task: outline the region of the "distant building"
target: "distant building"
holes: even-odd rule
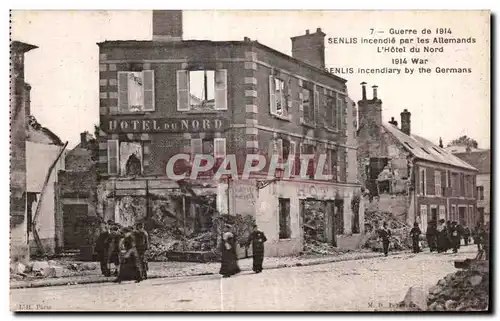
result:
[[[53,254],[56,252],[58,239],[57,232],[60,228],[57,216],[57,209],[56,186],[58,179],[57,172],[65,167],[64,145],[60,138],[47,128],[41,126],[33,116],[28,116],[28,140],[26,144],[27,169],[26,173],[27,195],[27,207],[28,227],[30,251],[33,254],[37,254],[40,250],[35,238],[37,233],[45,254]],[[33,224],[38,206],[39,213],[34,227]],[[51,170],[45,189],[44,184],[50,170]]]
[[[421,229],[426,230],[428,221],[442,219],[455,221],[471,226],[477,221],[475,192],[477,169],[426,139],[411,133],[411,113],[405,109],[401,114],[401,123],[400,128],[394,118],[387,124],[382,124],[382,102],[377,95],[377,87],[373,86],[373,99],[367,99],[365,83],[362,83],[362,100],[358,102],[359,118],[358,141],[358,159],[360,180],[369,192],[373,204],[368,204],[367,209],[376,204],[380,210],[390,211],[408,224],[419,223]]]
[[[96,169],[98,145],[94,137],[87,132],[80,134],[80,143],[66,154],[65,159],[65,169],[58,171],[58,181],[56,186],[58,198],[58,203],[57,216],[59,220],[58,239],[58,248],[62,251],[82,250],[84,248],[89,248],[95,239],[93,235],[98,231],[98,226],[92,225],[98,223],[97,214],[97,208],[99,192],[97,188],[97,173]],[[89,253],[84,251],[82,254]]]
[[[26,188],[26,149],[27,127],[27,115],[29,115],[29,94],[30,86],[25,82],[24,73],[24,65],[25,53],[37,48],[36,46],[18,41],[12,41],[10,45],[10,157],[10,256],[11,260],[18,260],[25,261],[29,259],[28,234],[26,203],[27,199]]]
[[[490,215],[491,205],[490,201],[491,197],[491,150],[487,150],[472,150],[469,152],[465,152],[455,153],[454,155],[478,169],[476,187],[477,209],[478,218],[481,223],[490,223]]]
[[[270,240],[266,245],[266,255],[288,255],[302,251],[303,238],[301,204],[309,198],[324,201],[327,214],[327,239],[334,244],[336,235],[363,232],[363,211],[352,209],[351,200],[361,193],[357,178],[356,156],[354,104],[348,98],[346,80],[324,71],[324,34],[320,29],[292,38],[292,57],[247,38],[242,41],[215,41],[182,40],[182,14],[178,12],[153,11],[153,41],[106,41],[99,44],[100,62],[100,117],[99,172],[106,197],[98,208],[103,209],[103,217],[127,224],[153,216],[155,212],[183,201],[175,195],[176,182],[166,178],[166,164],[172,156],[181,153],[197,154],[209,153],[219,160],[230,154],[244,157],[249,154],[277,155],[285,160],[292,156],[297,162],[291,178],[266,185],[267,168],[250,180],[231,180],[215,181],[210,173],[203,179],[192,181],[199,195],[213,195],[218,210],[223,213],[252,215]],[[327,154],[326,172],[334,177],[330,180],[300,180],[298,176],[301,156]],[[187,203],[188,229],[196,230],[203,213]],[[306,170],[312,178],[317,162]]]

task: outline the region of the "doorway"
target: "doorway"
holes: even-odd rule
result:
[[[459,216],[459,224],[463,226],[467,225],[466,224],[466,212],[465,214],[466,207],[460,207],[458,208]]]
[[[437,217],[438,219],[438,212],[437,207],[431,207],[431,211],[430,212],[431,216],[430,217],[430,221],[438,222],[436,221],[438,221]]]
[[[72,250],[79,249],[81,245],[86,245],[85,243],[86,239],[85,236],[88,232],[88,204],[67,204],[63,206],[63,228],[64,250]]]

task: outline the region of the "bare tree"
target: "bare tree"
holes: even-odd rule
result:
[[[454,146],[464,146],[472,148],[478,148],[478,142],[474,139],[471,138],[466,135],[464,135],[460,137],[451,141],[447,146],[447,147]]]

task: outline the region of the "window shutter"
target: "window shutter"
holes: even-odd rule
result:
[[[120,111],[127,111],[129,110],[128,101],[128,72],[118,72],[118,106]]]
[[[335,119],[334,119],[336,126],[335,126],[337,130],[341,130],[342,128],[342,101],[338,94],[337,93],[336,99],[336,103],[335,108],[336,106],[335,115]]]
[[[223,69],[215,71],[215,109],[218,110],[226,110],[228,109],[227,102],[227,70]]]
[[[282,139],[278,139],[277,142],[277,153],[280,161],[283,161],[283,141]]]
[[[119,144],[118,140],[108,140],[107,143],[108,166],[108,174],[112,175],[116,175],[118,174],[119,166],[119,155],[118,157],[119,149]]]
[[[194,138],[196,139],[191,139],[191,153],[193,158],[190,160],[193,160],[195,155],[197,154],[201,154],[203,151],[203,143],[201,138]]]
[[[224,158],[226,155],[226,139],[224,138],[215,138],[214,141],[214,158]]]
[[[152,70],[146,70],[142,72],[143,74],[144,84],[143,88],[144,92],[143,94],[144,100],[144,110],[147,111],[154,111],[155,109],[155,102],[154,81],[154,71]]]
[[[271,76],[269,76],[269,91],[270,109],[270,113],[274,115],[277,114],[277,109],[275,95],[275,85],[274,78],[271,74]]]
[[[177,110],[180,111],[187,111],[190,109],[189,102],[189,82],[188,71],[184,70],[178,70],[176,74],[177,76]]]
[[[293,160],[292,167],[289,172],[293,175],[297,174],[296,173],[297,164],[296,147],[296,142],[294,141],[290,141],[290,149],[288,158],[292,160]]]
[[[319,93],[316,86],[314,86],[314,99],[313,104],[314,102],[314,107],[313,114],[314,120],[318,120],[319,122]]]

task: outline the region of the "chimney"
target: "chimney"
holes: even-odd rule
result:
[[[390,124],[396,127],[398,126],[398,122],[394,120],[396,119],[393,117],[391,117],[391,121],[390,119],[389,124]]]
[[[366,84],[367,84],[366,82],[362,82],[361,84],[362,88],[362,100],[367,100],[366,89]]]
[[[406,134],[409,135],[411,134],[411,121],[410,116],[411,118],[411,114],[407,109],[403,109],[405,110],[400,114],[401,116],[401,131]]]
[[[442,138],[440,136],[439,141],[439,147],[442,148],[444,147],[443,144]]]
[[[182,36],[183,32],[182,25],[182,10],[153,10],[152,15],[153,41],[162,41],[166,42],[173,41],[182,41]]]
[[[85,148],[87,144],[87,133],[85,132],[81,133],[80,134],[80,143],[82,148]]]
[[[292,57],[302,61],[318,68],[325,69],[325,48],[324,39],[326,34],[322,32],[321,28],[317,28],[316,33],[310,33],[309,30],[306,30],[305,35],[297,36],[291,38],[292,42]]]
[[[378,86],[374,85],[372,86],[373,92],[373,98],[371,99],[376,100],[377,98],[377,90]]]
[[[373,99],[367,99],[366,88],[366,82],[361,82],[362,90],[362,99],[358,103],[358,110],[359,126],[360,128],[364,127],[377,126],[382,126],[382,101],[378,98],[377,93],[377,86],[372,87],[374,91],[374,95]]]

